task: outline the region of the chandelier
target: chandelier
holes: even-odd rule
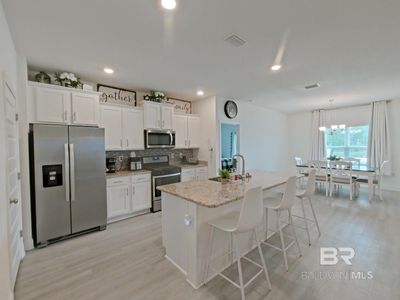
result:
[[[319,127],[319,129],[321,132],[325,132],[326,130],[330,128],[331,130],[331,134],[332,134],[338,130],[342,130],[343,131],[346,127],[346,125],[344,124],[332,124],[332,110],[332,106],[334,99],[330,99],[329,102],[329,120],[331,125],[329,128],[324,125],[324,126]]]

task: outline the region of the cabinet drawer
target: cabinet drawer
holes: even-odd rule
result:
[[[132,183],[149,182],[150,180],[150,174],[135,174],[137,175],[132,175],[131,177],[131,181]]]
[[[182,176],[188,176],[195,175],[195,170],[197,169],[193,168],[183,168],[181,172]]]
[[[208,172],[208,168],[206,167],[201,167],[196,169],[197,174],[203,173],[201,174],[206,173]]]
[[[107,186],[118,185],[123,185],[130,184],[129,177],[130,176],[120,176],[122,177],[108,178],[107,181]]]

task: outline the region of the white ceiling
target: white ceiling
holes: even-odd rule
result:
[[[178,0],[178,9],[171,13],[161,10],[158,0],[73,0],[65,1],[43,0],[2,0],[13,35],[19,51],[27,56],[30,65],[40,68],[70,70],[89,80],[129,88],[162,90],[179,97],[197,100],[196,90],[202,88],[207,95],[219,95],[253,103],[285,112],[292,112],[327,107],[329,98],[334,98],[336,106],[351,105],[384,99],[400,98],[400,0],[338,0],[332,1],[310,0],[200,0]],[[282,70],[273,74],[269,69],[285,36],[287,37]],[[235,48],[223,41],[232,32],[248,41],[243,47]],[[112,77],[101,72],[106,65],[116,70]],[[321,88],[306,91],[303,86],[319,82]]]

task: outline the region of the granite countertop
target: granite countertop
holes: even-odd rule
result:
[[[218,182],[207,180],[200,181],[182,182],[158,187],[157,189],[161,191],[181,198],[202,206],[212,208],[218,207],[243,198],[245,192],[252,187],[261,186],[264,191],[284,184],[290,176],[302,176],[293,172],[281,173],[276,173],[260,171],[250,171],[251,177],[243,182],[239,182],[223,184]]]
[[[181,168],[191,168],[208,167],[207,162],[199,161],[198,164],[179,163],[173,163],[173,165]]]
[[[111,178],[115,177],[128,176],[138,174],[151,174],[151,171],[143,169],[141,170],[132,171],[128,170],[120,171],[113,173],[106,173],[106,178]]]

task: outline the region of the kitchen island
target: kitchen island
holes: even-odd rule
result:
[[[209,226],[209,221],[232,211],[239,211],[245,192],[252,187],[261,186],[264,194],[271,193],[274,189],[285,184],[289,177],[295,175],[294,173],[272,173],[261,171],[250,171],[252,177],[241,182],[229,183],[225,184],[211,180],[183,182],[158,187],[162,192],[162,235],[163,245],[166,250],[166,258],[185,274],[188,282],[196,289],[216,275],[211,273],[205,279],[204,272],[207,261]],[[213,247],[213,258],[229,251],[231,244],[227,235],[216,230]],[[240,242],[240,251],[249,251],[256,246],[252,244],[249,233],[241,234]],[[215,269],[224,269],[231,263],[229,255],[212,262]],[[260,228],[261,233],[264,228]]]

